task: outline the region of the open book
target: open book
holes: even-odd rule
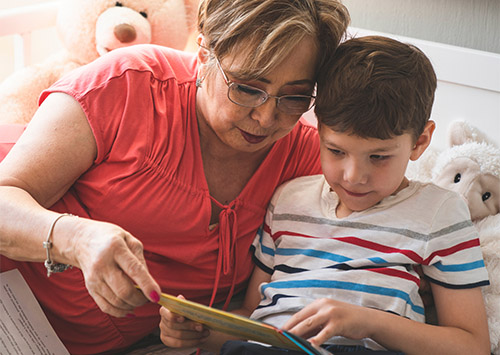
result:
[[[0,354],[6,353],[15,355],[30,354],[69,354],[48,321],[26,282],[19,271],[16,269],[0,273]],[[174,313],[178,314],[197,322],[204,324],[211,329],[235,336],[241,339],[252,340],[284,348],[301,351],[307,354],[319,355],[332,354],[324,349],[316,349],[306,340],[267,324],[234,314],[175,297],[167,294],[162,294],[159,303]]]
[[[194,302],[178,298],[168,294],[162,293],[158,303],[168,309],[172,312],[203,324],[211,329],[235,336],[242,339],[251,340],[283,348],[305,352],[307,354],[320,355],[331,354],[323,349],[318,349],[314,347],[306,340],[290,333],[267,324],[228,312],[213,308]]]
[[[22,355],[29,354],[41,354],[46,355],[50,354],[65,355],[70,355],[50,324],[41,307],[18,269],[14,269],[0,273],[0,354]]]

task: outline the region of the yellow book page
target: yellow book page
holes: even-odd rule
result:
[[[276,328],[270,325],[228,312],[213,308],[194,302],[178,298],[168,294],[162,293],[158,303],[168,309],[172,312],[203,324],[211,329],[232,335],[245,340],[252,340],[284,348],[295,350],[301,350],[301,348],[283,334]]]

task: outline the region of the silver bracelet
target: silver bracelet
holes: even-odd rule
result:
[[[61,218],[67,216],[75,216],[69,213],[65,213],[57,216],[50,226],[46,241],[43,242],[43,246],[46,250],[47,257],[44,263],[47,270],[47,277],[50,277],[52,273],[62,272],[73,266],[71,266],[66,264],[54,263],[50,256],[50,250],[53,246],[53,244],[50,240],[54,228],[57,221]]]

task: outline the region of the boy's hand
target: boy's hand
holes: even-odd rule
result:
[[[314,301],[303,309],[291,317],[283,327],[283,329],[302,337],[307,338],[314,345],[319,346],[333,336],[341,336],[352,339],[361,339],[368,336],[367,327],[366,327],[369,322],[369,318],[374,316],[366,314],[373,311],[367,308],[346,303],[327,298],[323,298]]]
[[[163,343],[167,346],[175,348],[196,347],[205,342],[210,334],[210,331],[201,324],[190,320],[171,312],[166,307],[161,307],[160,312],[161,319],[159,327],[161,332],[160,337]],[[184,298],[181,294],[177,297],[184,299]]]

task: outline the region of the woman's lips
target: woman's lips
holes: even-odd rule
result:
[[[244,139],[249,143],[253,144],[257,144],[263,141],[267,136],[260,136],[251,134],[240,129],[240,131]]]

